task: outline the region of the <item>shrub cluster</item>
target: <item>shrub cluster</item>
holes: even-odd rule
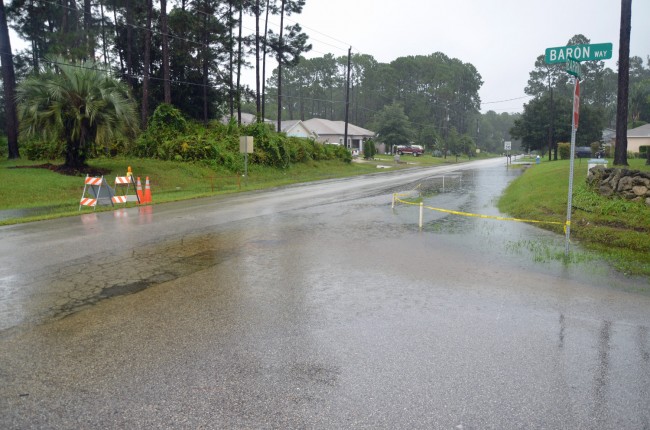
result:
[[[249,163],[286,169],[291,163],[307,163],[313,161],[336,159],[351,162],[351,155],[347,149],[331,145],[324,145],[309,139],[290,137],[273,131],[270,125],[261,123],[240,126],[234,121],[224,125],[216,120],[207,125],[186,121],[178,110],[169,105],[160,105],[156,110],[146,131],[141,134],[133,145],[127,149],[127,153],[134,156],[179,161],[204,161],[218,164],[234,172],[242,171],[244,167],[244,155],[239,152],[239,136],[254,136],[254,152],[249,158]]]

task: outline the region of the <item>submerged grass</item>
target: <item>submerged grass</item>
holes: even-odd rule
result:
[[[571,239],[579,241],[585,248],[598,252],[618,270],[627,275],[650,277],[650,207],[642,203],[629,201],[619,198],[607,198],[590,189],[586,183],[587,165],[575,163],[574,188],[572,203]],[[510,184],[499,201],[498,206],[501,211],[516,217],[541,220],[564,221],[566,217],[569,168],[569,162],[564,160],[535,165]],[[644,160],[630,160],[630,169],[650,171],[650,167],[644,165]],[[563,235],[563,226],[543,225],[543,227]]]

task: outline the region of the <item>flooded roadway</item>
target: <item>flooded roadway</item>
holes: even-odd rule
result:
[[[566,266],[555,256],[563,252],[563,238],[525,224],[454,216],[426,210],[422,232],[418,228],[418,208],[401,204],[391,211],[391,194],[419,187],[428,206],[498,216],[494,204],[504,186],[519,173],[497,161],[334,181],[220,198],[141,208],[0,228],[0,424],[4,428],[645,428],[650,426],[650,300],[647,282],[623,278],[574,246],[576,261]]]

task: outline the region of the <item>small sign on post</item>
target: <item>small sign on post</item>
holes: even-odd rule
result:
[[[254,136],[240,136],[240,153],[244,153],[245,163],[245,171],[244,176],[247,180],[247,174],[248,154],[254,152]]]
[[[254,137],[252,136],[240,136],[240,153],[253,153]]]

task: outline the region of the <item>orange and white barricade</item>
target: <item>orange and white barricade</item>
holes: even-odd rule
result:
[[[134,202],[141,203],[141,199],[137,193],[130,195],[129,192],[132,184],[135,191],[136,185],[133,176],[124,176],[122,177],[115,177],[115,187],[116,195],[112,199],[113,203],[121,204],[125,204],[128,202]],[[118,195],[117,191],[121,189],[123,191]]]
[[[83,205],[91,207],[95,210],[97,205],[113,205],[114,190],[107,183],[103,176],[99,177],[91,177],[87,175],[84,182],[84,188],[80,202],[79,211]]]

